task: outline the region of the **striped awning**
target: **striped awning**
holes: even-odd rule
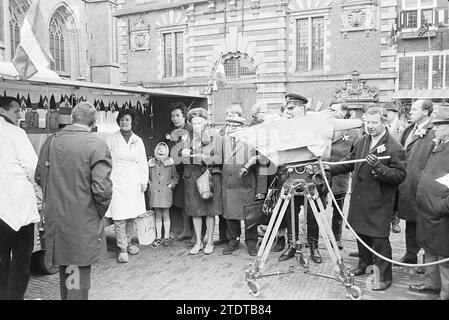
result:
[[[392,97],[396,99],[449,99],[449,89],[433,89],[431,90],[400,90],[394,93]]]

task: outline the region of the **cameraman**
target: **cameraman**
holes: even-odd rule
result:
[[[289,119],[301,117],[305,115],[308,99],[301,95],[297,94],[287,94],[285,106],[281,107],[281,112],[284,118]],[[310,247],[310,253],[312,260],[316,263],[322,263],[322,257],[318,249],[319,229],[317,222],[313,214],[312,210],[307,210],[307,241]],[[290,204],[286,212],[283,223],[287,223],[288,247],[279,257],[278,261],[285,261],[294,257],[296,252],[295,245],[292,241],[292,225],[290,209]],[[281,189],[283,184],[288,177],[287,166],[280,166],[277,173],[279,190]],[[303,203],[304,205],[303,197],[294,197],[294,206],[297,211]],[[299,233],[297,220],[295,226],[295,238],[298,240]],[[326,197],[321,194],[319,195],[323,199]]]

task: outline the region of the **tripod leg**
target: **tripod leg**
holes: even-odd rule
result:
[[[270,238],[272,233],[276,234],[277,230],[274,232],[273,228],[278,218],[280,211],[282,205],[285,199],[286,198],[282,195],[281,195],[278,200],[276,204],[269,222],[269,224],[266,231],[263,239],[258,252],[258,257],[262,256],[263,252],[264,251],[267,244],[268,239]]]
[[[316,201],[319,209],[322,214],[322,223],[324,227],[332,245],[333,249],[332,251],[334,252],[337,259],[337,262],[342,260],[341,255],[339,251],[335,236],[333,233],[332,229],[329,224],[329,223],[325,214],[325,209],[323,204],[320,198],[318,197]]]
[[[291,244],[292,246],[296,244],[296,222],[295,211],[294,196],[292,196],[290,200],[290,205],[291,211],[290,209],[291,219],[291,224],[292,230],[291,235],[292,233]]]
[[[282,206],[281,212],[280,213],[277,218],[274,228],[274,233],[273,231],[271,235],[268,240],[267,238],[268,243],[264,251],[260,260],[260,268],[263,268],[266,260],[273,244],[275,239],[276,234],[275,234],[278,230],[283,218],[289,204],[290,199],[291,197],[291,193],[289,192]]]

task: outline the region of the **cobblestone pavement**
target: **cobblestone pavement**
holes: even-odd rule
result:
[[[114,244],[113,231],[108,228],[108,251],[104,261],[94,266],[92,270],[92,287],[89,299],[106,300],[116,299],[125,300],[143,299],[176,300],[342,300],[348,299],[345,288],[340,282],[327,278],[306,274],[302,272],[259,279],[257,282],[261,287],[260,297],[254,297],[249,294],[244,278],[244,271],[254,259],[247,254],[246,247],[242,241],[240,249],[227,256],[222,255],[223,247],[216,247],[214,253],[208,256],[202,254],[191,256],[186,242],[175,242],[169,247],[160,246],[156,249],[141,246],[141,253],[136,256],[131,256],[128,264],[120,264],[116,263],[117,249]],[[413,269],[394,266],[393,275],[394,279],[392,287],[382,293],[369,290],[370,274],[355,278],[355,283],[363,290],[363,300],[431,300],[435,295],[409,292],[408,287],[410,282],[422,280],[424,276],[415,274]],[[33,274],[25,298],[49,300],[59,299],[59,275],[44,276]],[[323,264],[314,264],[310,259],[310,272],[334,275],[336,268],[332,263],[322,240],[319,248],[323,256]],[[356,251],[356,242],[349,230],[345,228],[342,242],[344,246],[342,253],[345,263],[353,266],[357,264],[357,258],[349,257],[349,252]],[[393,258],[398,261],[405,251],[404,231],[405,226],[402,220],[400,234],[391,234]],[[265,273],[288,269],[290,265],[295,264],[294,259],[281,263],[277,262],[278,253],[270,253],[264,272]],[[305,248],[306,256],[309,257],[309,251]]]

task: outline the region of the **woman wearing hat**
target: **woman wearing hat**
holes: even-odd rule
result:
[[[120,111],[116,120],[121,129],[108,137],[106,141],[111,152],[113,167],[111,174],[111,179],[113,183],[113,192],[112,199],[105,217],[112,217],[114,223],[117,242],[117,246],[121,249],[118,258],[118,262],[123,263],[128,262],[129,258],[128,254],[135,255],[139,253],[139,248],[130,242],[134,231],[134,219],[140,215],[146,213],[146,208],[144,194],[147,189],[149,174],[145,149],[142,139],[131,131],[137,124],[138,119],[137,112],[133,109],[125,109]]]
[[[184,193],[186,213],[193,218],[194,229],[196,236],[196,243],[189,253],[193,255],[198,254],[204,247],[201,236],[202,224],[202,217],[206,217],[207,233],[205,237],[207,240],[204,249],[204,254],[210,254],[214,251],[213,240],[213,234],[215,226],[215,216],[222,214],[221,203],[221,185],[219,163],[220,156],[213,157],[215,143],[213,143],[216,136],[212,131],[207,129],[207,110],[200,108],[196,108],[189,111],[187,118],[193,129],[188,141],[188,148],[184,148],[182,152],[184,167],[183,179],[185,186]],[[197,181],[207,170],[209,170],[212,176],[213,194],[212,199],[204,200],[200,194],[197,185]]]

